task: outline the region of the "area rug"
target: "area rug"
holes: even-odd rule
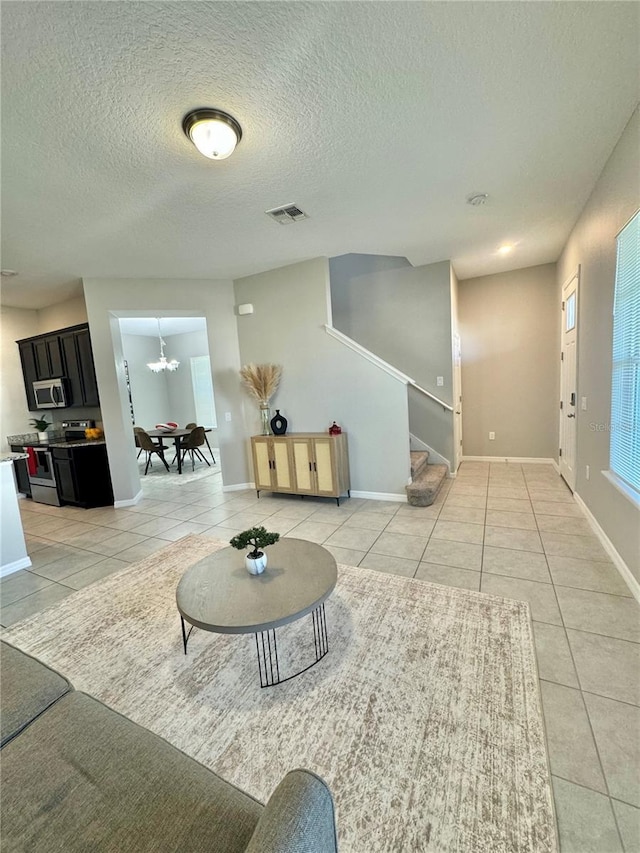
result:
[[[341,565],[338,584],[326,605],[330,652],[318,665],[289,682],[262,690],[259,684],[253,636],[221,636],[194,629],[185,657],[175,601],[176,585],[186,568],[224,545],[203,536],[189,536],[6,631],[6,639],[66,674],[78,689],[85,690],[161,736],[264,802],[287,771],[302,766],[324,776],[334,793],[341,853],[452,851],[463,853],[554,853],[557,844],[529,610],[525,603]],[[305,653],[305,643],[312,642],[310,616],[279,630],[278,648]]]
[[[196,460],[195,471],[192,470],[190,457],[183,460],[182,475],[172,478],[171,483],[179,485],[192,484],[200,480],[206,479],[221,473],[218,450],[213,447],[213,454],[216,460],[215,465],[205,448],[206,457],[210,467],[200,460]],[[177,464],[170,464],[170,470],[168,473],[159,457],[152,459],[153,467],[149,467],[147,474],[144,473],[146,462],[141,455],[138,461],[139,473],[141,481],[155,482],[172,475],[177,474]],[[165,455],[167,462],[171,463],[174,454],[167,451]]]

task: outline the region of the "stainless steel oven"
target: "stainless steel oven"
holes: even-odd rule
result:
[[[54,378],[54,379],[35,381],[33,383],[33,390],[37,409],[66,407],[67,405],[65,382],[64,378]]]
[[[58,494],[57,485],[51,450],[36,447],[32,449],[35,456],[35,473],[29,473],[29,480],[31,487],[31,492],[32,500],[36,502],[57,506],[61,505],[60,499]]]

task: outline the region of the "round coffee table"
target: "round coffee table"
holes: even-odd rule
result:
[[[319,545],[301,539],[285,538],[267,549],[268,564],[264,573],[256,576],[248,574],[244,562],[245,553],[229,547],[215,552],[189,568],[179,582],[176,595],[177,605],[181,618],[184,653],[193,627],[216,633],[231,634],[255,633],[261,687],[273,686],[299,675],[321,660],[328,653],[328,635],[324,603],[336,585],[337,569],[335,560],[329,552]],[[276,636],[276,629],[310,613],[312,618],[315,658],[308,666],[286,677],[280,675]],[[192,625],[187,634],[185,621]]]

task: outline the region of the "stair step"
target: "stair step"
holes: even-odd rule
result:
[[[430,506],[434,502],[441,487],[448,475],[448,467],[443,464],[433,464],[431,465],[425,465],[414,479],[412,483],[406,486],[408,503],[414,506]]]
[[[418,475],[424,466],[428,464],[429,455],[429,451],[410,451],[411,469],[411,475],[412,481]]]

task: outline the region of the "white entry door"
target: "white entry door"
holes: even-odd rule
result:
[[[454,409],[453,418],[454,447],[453,460],[453,473],[456,472],[460,464],[463,449],[462,446],[462,399],[461,376],[461,344],[459,334],[455,333],[453,341],[453,405]]]
[[[579,267],[576,273],[564,284],[562,292],[561,376],[560,387],[560,454],[559,458],[560,472],[572,491],[576,488],[576,443],[578,406],[577,395],[577,352]]]

